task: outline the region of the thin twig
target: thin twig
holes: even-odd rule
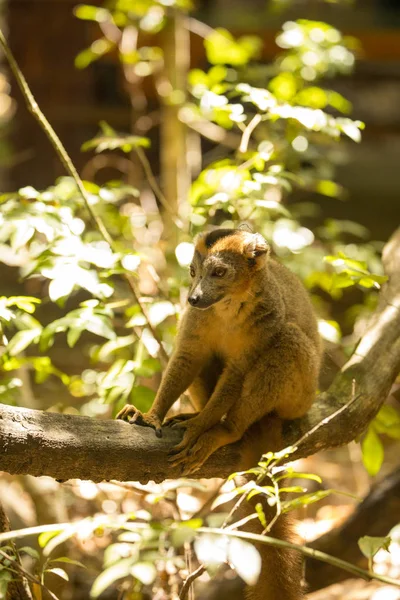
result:
[[[217,498],[222,487],[225,483],[225,481],[221,481],[220,483],[214,491],[208,498],[200,508],[192,515],[192,519],[200,518],[205,514],[207,514],[211,506],[216,498]]]
[[[262,536],[270,532],[282,513],[282,507],[280,495],[279,484],[275,479],[274,475],[270,475],[271,480],[273,484],[275,492],[276,506],[276,512],[274,516],[264,529],[262,532]]]
[[[258,513],[251,513],[251,514],[244,517],[238,521],[237,521],[231,525],[226,526],[227,531],[228,530],[234,530],[239,528],[244,525],[248,522],[252,520],[257,519],[259,518]]]
[[[103,238],[109,245],[112,250],[115,252],[114,241],[107,230],[101,218],[97,215],[91,206],[89,196],[79,175],[72,161],[60,139],[39,107],[9,47],[3,32],[0,29],[0,44],[9,63],[11,69],[15,77],[20,88],[29,110],[36,119],[47,136],[51,144],[58,155],[66,170],[74,180],[88,212],[92,220]],[[139,292],[132,276],[125,272],[124,275],[130,288],[135,301],[139,306],[146,320],[152,335],[159,345],[159,353],[161,361],[166,364],[168,357],[162,345],[161,339],[150,321],[148,311],[141,301]]]
[[[34,535],[50,531],[60,531],[60,532],[69,527],[71,527],[71,523],[58,523],[54,524],[50,524],[21,529],[7,532],[0,533],[0,544],[6,541],[22,538],[30,535]]]
[[[245,153],[247,150],[250,138],[253,132],[258,125],[262,121],[262,117],[258,112],[250,121],[244,130],[240,143],[239,150],[241,153]]]
[[[15,560],[10,556],[4,552],[5,551],[0,550],[0,556],[1,556],[12,564],[18,573],[19,573],[32,583],[34,583],[38,585],[46,591],[50,596],[54,600],[59,600],[59,598],[46,586],[37,578],[32,575],[27,571]]]
[[[144,151],[139,146],[135,150],[140,161],[149,183],[154,193],[166,211],[172,216],[174,224],[179,228],[183,228],[183,223],[176,215],[169,204],[158,183],[152,171],[150,163]]]
[[[184,600],[186,599],[191,586],[193,582],[205,572],[205,567],[202,563],[198,568],[187,577],[183,584],[179,597],[180,600]]]
[[[350,400],[328,416],[318,423],[308,431],[301,436],[298,440],[291,445],[291,448],[296,450],[312,435],[318,430],[326,425],[338,416],[345,411],[356,401],[360,398],[361,394],[354,396],[353,392]],[[282,456],[272,461],[270,467],[275,466],[285,457]]]
[[[240,531],[227,530],[222,528],[213,528],[201,527],[196,531],[199,533],[220,535],[243,539],[276,547],[296,550],[306,556],[315,559],[322,561],[342,569],[367,580],[377,580],[400,588],[400,581],[392,578],[383,576],[369,572],[343,560],[320,551],[301,545],[296,544],[268,536]]]

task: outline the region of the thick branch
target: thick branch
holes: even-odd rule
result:
[[[162,439],[157,439],[153,430],[127,424],[121,421],[99,420],[83,417],[1,406],[0,413],[0,470],[15,474],[47,475],[62,480],[77,478],[99,481],[108,479],[147,481],[179,477],[179,472],[171,467],[167,460],[169,449],[179,441],[179,431],[164,428]],[[305,418],[285,423],[284,440],[286,445],[292,444],[314,426],[352,398],[354,379],[357,398],[345,411],[305,440],[295,457],[306,456],[321,450],[343,445],[361,434],[386,398],[400,369],[400,272],[396,267],[400,262],[400,228],[386,246],[383,259],[389,280],[382,290],[380,304],[354,354],[326,393],[321,394]],[[223,448],[214,454],[198,472],[196,477],[224,477],[243,466],[244,441]],[[258,434],[263,422],[253,425],[248,434],[255,443],[262,436]],[[260,454],[269,448],[260,446]]]

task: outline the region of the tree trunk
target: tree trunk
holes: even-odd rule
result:
[[[178,229],[174,225],[171,215],[178,215],[185,220],[187,216],[181,213],[188,207],[188,198],[190,183],[190,172],[187,159],[187,128],[180,118],[179,113],[186,100],[187,77],[189,68],[190,54],[190,38],[188,29],[185,22],[187,15],[175,9],[171,14],[163,31],[164,70],[161,77],[158,81],[157,88],[162,104],[160,130],[161,140],[160,144],[161,182],[163,192],[170,208],[170,212],[165,212],[164,219],[166,230],[164,237],[168,240],[170,248],[174,248],[177,242]]]

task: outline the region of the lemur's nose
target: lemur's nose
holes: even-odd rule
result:
[[[194,306],[198,303],[200,299],[200,295],[198,294],[194,294],[190,296],[189,295],[188,302],[193,306]]]

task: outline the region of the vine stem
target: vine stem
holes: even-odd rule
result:
[[[186,599],[190,589],[193,582],[204,573],[206,569],[204,565],[202,563],[198,568],[189,575],[188,576],[184,582],[180,592],[179,597],[180,600],[184,600]]]
[[[380,575],[360,568],[339,558],[333,556],[306,546],[296,544],[268,536],[241,531],[230,530],[219,528],[213,528],[201,527],[196,531],[199,533],[219,535],[242,539],[281,548],[293,549],[310,558],[316,559],[347,571],[366,580],[375,580],[398,587],[400,587],[400,580]]]
[[[104,240],[108,243],[111,249],[115,252],[115,244],[113,239],[107,230],[102,220],[95,212],[90,202],[89,196],[79,175],[70,157],[60,139],[40,108],[32,93],[26,80],[15,59],[13,54],[1,29],[0,30],[0,45],[4,53],[24,98],[28,108],[31,113],[37,121],[49,140],[69,175],[73,178],[90,216]],[[140,294],[137,286],[132,276],[125,272],[124,275],[135,301],[139,306],[146,320],[149,329],[152,335],[159,345],[159,355],[164,365],[168,362],[168,357],[162,345],[161,339],[152,324],[146,307],[140,298]]]
[[[248,124],[245,129],[244,129],[239,148],[239,152],[243,153],[247,152],[248,147],[250,138],[253,132],[258,125],[262,120],[262,116],[258,113],[254,115],[254,116]]]

